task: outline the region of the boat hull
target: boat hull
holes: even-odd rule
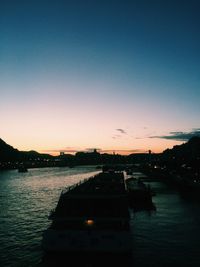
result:
[[[129,231],[117,231],[96,230],[98,231],[92,230],[60,230],[49,229],[44,232],[42,245],[44,250],[50,252],[65,252],[63,251],[72,252],[91,252],[114,253],[118,252],[125,253],[131,251],[131,235]]]

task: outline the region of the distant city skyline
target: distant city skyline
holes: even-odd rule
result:
[[[182,143],[195,135],[200,135],[200,111],[199,107],[200,91],[200,36],[199,32],[200,18],[200,2],[196,0],[173,0],[98,1],[66,1],[62,0],[52,1],[11,1],[0,1],[0,119],[1,123],[0,137],[9,144],[20,150],[33,150],[55,154],[64,151],[71,153],[78,151],[86,151],[94,148],[111,153],[127,154],[151,151],[157,153]]]

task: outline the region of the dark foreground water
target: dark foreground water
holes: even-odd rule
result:
[[[77,167],[72,169],[66,168],[55,168],[33,169],[26,173],[19,173],[15,170],[11,171],[0,172],[0,266],[4,267],[20,266],[48,266],[52,261],[46,261],[41,248],[41,243],[42,233],[49,225],[48,217],[49,211],[55,207],[61,192],[64,187],[75,183],[96,173],[95,167]],[[165,184],[158,182],[151,182],[151,186],[157,194],[153,199],[158,211],[152,213],[142,212],[132,214],[131,225],[133,249],[132,258],[127,261],[117,261],[118,266],[133,266],[137,267],[152,266],[200,266],[200,204],[198,200],[183,196]],[[96,258],[99,267],[117,265],[112,260],[109,262],[106,257]],[[79,256],[79,266],[95,266],[95,261],[86,260],[86,264],[79,255],[75,255],[76,261]],[[62,264],[56,263],[57,266],[75,266],[74,262],[69,262],[67,254]]]

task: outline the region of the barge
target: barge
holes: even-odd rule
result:
[[[121,172],[102,172],[91,178],[68,188],[62,192],[55,210],[51,214],[49,218],[52,222],[49,228],[44,232],[43,236],[42,245],[45,251],[50,252],[73,252],[116,253],[127,253],[131,252],[131,236],[129,222],[130,218],[129,213],[129,209],[128,198],[126,188],[124,181],[124,174]]]

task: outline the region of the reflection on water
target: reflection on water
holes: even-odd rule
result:
[[[11,171],[0,172],[0,266],[19,267],[30,266],[109,266],[113,265],[118,266],[154,267],[161,266],[199,266],[200,260],[199,247],[200,241],[200,221],[199,202],[194,199],[184,198],[175,191],[160,182],[152,182],[151,186],[157,195],[153,198],[157,211],[152,213],[140,212],[133,214],[131,221],[132,242],[133,242],[132,258],[126,255],[121,256],[105,255],[101,256],[95,255],[66,255],[62,256],[54,255],[48,256],[43,254],[41,247],[42,232],[49,226],[48,215],[50,210],[55,208],[62,189],[66,186],[74,184],[80,180],[92,175],[97,171],[92,167],[78,167],[73,169],[65,168],[55,168],[33,169],[26,173],[19,173],[15,170]]]
[[[41,243],[42,233],[49,225],[48,216],[51,209],[55,208],[56,205],[61,192],[65,186],[68,186],[97,173],[94,167],[78,167],[73,169],[65,168],[56,168],[30,169],[28,173],[18,173],[17,170],[0,172],[0,213],[1,217],[0,224],[0,240],[1,244],[0,249],[0,258],[2,262],[2,266],[35,266],[41,262],[42,256]]]
[[[171,265],[176,266],[195,266],[199,265],[200,261],[199,249],[200,231],[199,225],[200,221],[200,214],[199,212],[200,202],[189,202],[182,198],[177,192],[165,185],[158,182],[152,182],[151,186],[157,194],[153,199],[157,209],[156,213],[152,213],[150,216],[146,213],[140,213],[136,214],[132,222],[134,231],[133,240],[135,247],[133,251],[133,255],[135,266],[167,266]]]
[[[128,254],[85,254],[81,253],[77,254],[68,254],[62,253],[64,254],[58,253],[60,254],[49,254],[43,255],[43,267],[61,267],[66,266],[81,267],[79,266],[88,267],[113,267],[111,266],[120,267],[125,267],[132,266],[132,255]]]

